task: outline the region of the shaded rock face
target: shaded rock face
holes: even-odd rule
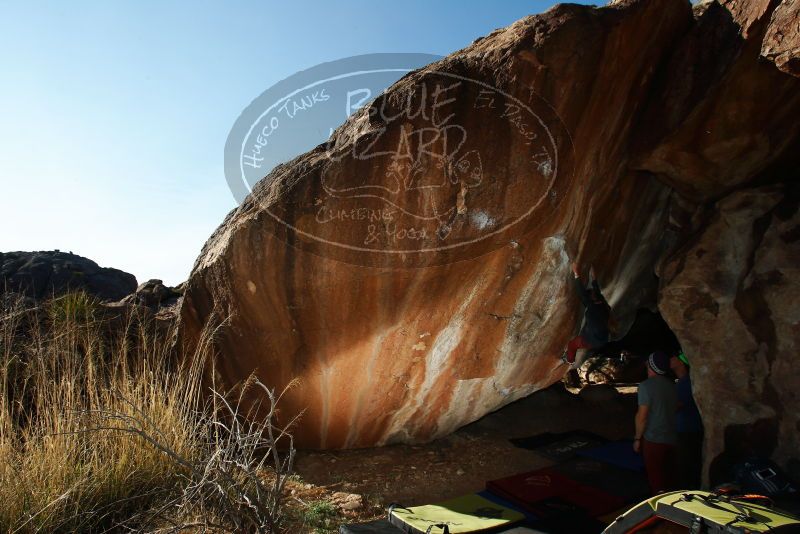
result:
[[[562,4],[541,15],[525,18],[422,70],[409,74],[333,133],[330,142],[274,170],[212,236],[195,264],[180,312],[183,339],[191,346],[207,321],[228,319],[217,335],[219,380],[230,385],[255,371],[264,382],[279,388],[297,377],[301,382],[282,401],[286,414],[306,410],[295,434],[300,446],[330,448],[422,441],[438,437],[559,379],[565,370],[558,361],[567,340],[577,332],[582,311],[569,280],[569,262],[594,263],[623,334],[640,307],[656,305],[659,288],[657,268],[665,260],[672,265],[691,236],[709,224],[715,201],[755,182],[781,181],[798,144],[799,81],[760,55],[773,4],[751,17],[715,3],[696,7],[678,0],[620,1],[604,9]],[[702,284],[710,274],[692,270],[687,283]],[[662,313],[684,342],[674,312]],[[701,410],[714,400],[700,394]],[[784,407],[794,399],[776,394]]]
[[[94,261],[74,254],[57,251],[41,251],[39,252],[0,252],[0,279],[3,284],[0,288],[0,292],[8,291],[18,293],[37,300],[58,296],[70,291],[82,290],[102,300],[109,301],[119,300],[135,291],[137,287],[136,277],[119,269],[99,267]]]
[[[760,56],[762,39],[769,19],[768,2],[731,2],[729,7],[714,3],[697,6],[695,23],[681,39],[677,39],[641,118],[641,135],[637,143],[633,166],[653,173],[674,188],[684,198],[699,204],[714,200],[760,177],[772,181],[779,179],[774,170],[791,168],[785,159],[794,153],[800,128],[797,79],[782,72]]]
[[[800,190],[796,187],[773,186],[739,191],[715,203],[711,220],[692,242],[663,267],[659,308],[680,339],[693,364],[691,372],[697,402],[701,409],[705,427],[707,460],[711,462],[721,450],[736,449],[735,454],[746,455],[755,452],[771,454],[784,465],[796,465],[800,460],[800,394],[797,387],[800,382],[800,307],[797,303],[800,296]],[[731,426],[777,427],[773,443],[726,443],[726,433]]]

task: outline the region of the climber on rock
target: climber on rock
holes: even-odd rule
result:
[[[586,288],[583,283],[577,263],[572,263],[575,288],[581,301],[585,307],[583,325],[578,336],[569,341],[567,348],[561,359],[565,363],[569,364],[571,369],[577,369],[594,349],[604,346],[609,340],[609,322],[611,317],[609,305],[603,296],[596,278],[594,268],[590,267],[591,288]],[[582,357],[576,359],[579,350],[582,350]]]

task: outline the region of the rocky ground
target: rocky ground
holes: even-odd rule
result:
[[[460,495],[484,490],[485,481],[551,465],[552,461],[534,452],[513,446],[508,439],[548,432],[559,432],[578,429],[588,430],[612,439],[628,438],[633,431],[632,421],[636,403],[634,387],[589,386],[581,390],[564,388],[560,383],[486,416],[446,438],[422,445],[396,445],[374,448],[337,451],[302,451],[298,454],[295,479],[289,486],[289,508],[295,510],[295,519],[307,523],[302,527],[308,532],[333,532],[339,523],[361,521],[383,516],[387,505],[393,502],[414,505],[436,502]],[[328,511],[320,515],[317,510]]]

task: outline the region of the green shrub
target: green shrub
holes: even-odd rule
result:
[[[302,511],[302,521],[309,532],[322,533],[335,532],[337,528],[338,513],[334,505],[328,501],[324,500],[310,502]]]

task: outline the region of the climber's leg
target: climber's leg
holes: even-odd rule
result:
[[[592,353],[591,347],[580,347],[576,352],[576,356],[573,363],[569,364],[571,369],[577,369],[581,367],[585,361],[589,358]]]

